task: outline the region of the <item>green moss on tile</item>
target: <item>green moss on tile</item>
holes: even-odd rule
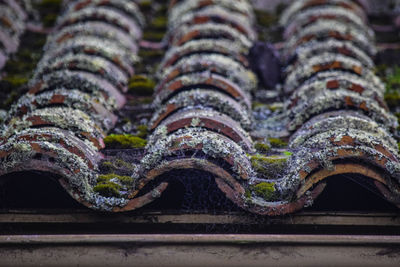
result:
[[[153,98],[151,96],[149,97],[144,97],[138,96],[131,99],[129,99],[129,105],[135,106],[146,105],[151,104],[153,102]],[[128,122],[127,120],[125,123]]]
[[[282,153],[286,156],[291,156],[293,153],[289,151],[285,151]]]
[[[20,75],[16,74],[14,75],[8,75],[4,77],[3,77],[2,81],[5,82],[9,83],[12,87],[19,87],[27,83],[29,79],[30,78],[24,75]]]
[[[258,154],[250,156],[250,160],[253,168],[257,173],[263,177],[268,178],[274,178],[286,165],[288,157],[283,155],[281,156],[276,155],[272,156],[266,156]]]
[[[109,182],[116,179],[123,185],[132,185],[133,181],[133,178],[129,176],[121,176],[114,173],[110,173],[110,174],[99,175],[98,180],[97,178],[97,183],[102,183]]]
[[[137,128],[137,132],[136,136],[137,136],[144,139],[148,136],[148,129],[147,125],[138,125]]]
[[[269,27],[277,23],[279,18],[276,14],[272,13],[267,11],[261,10],[256,9],[255,12],[257,23],[260,26],[265,27]]]
[[[162,41],[165,35],[165,33],[164,31],[148,30],[143,33],[143,39],[146,40],[151,41],[158,42]]]
[[[281,139],[277,138],[268,138],[268,140],[271,145],[271,147],[278,148],[283,148],[288,146],[288,143],[285,141]]]
[[[251,186],[252,189],[254,193],[258,196],[259,196],[268,201],[271,201],[277,198],[277,195],[275,187],[275,183],[271,182],[261,182],[261,183]]]
[[[391,92],[386,92],[384,97],[386,102],[387,103],[389,107],[393,108],[394,107],[400,106],[400,93],[396,91],[389,91]]]
[[[112,134],[103,139],[105,143],[107,148],[116,148],[120,149],[129,148],[143,148],[147,145],[147,141],[140,137],[128,134],[124,135]]]
[[[166,30],[168,20],[166,16],[158,16],[154,18],[150,24],[150,26],[152,29],[164,31]],[[165,32],[164,33],[165,35]]]
[[[104,183],[98,184],[92,189],[96,192],[103,196],[108,197],[120,197],[120,186],[117,184],[111,182],[109,183]]]
[[[262,103],[257,101],[253,101],[252,104],[252,109],[263,108],[263,107],[267,107],[267,104]]]
[[[12,59],[8,61],[4,69],[7,73],[19,73],[33,70],[36,65],[36,62],[34,62],[29,59],[28,58],[29,61],[26,60],[28,59],[18,59],[18,53],[16,56],[16,59]]]
[[[103,167],[107,169],[111,169],[110,170],[114,168],[114,165],[112,161],[104,161],[100,163],[100,167]]]
[[[134,169],[133,164],[125,161],[121,159],[115,159],[114,164],[117,168],[122,168],[132,170]]]
[[[282,103],[275,103],[267,105],[268,109],[272,112],[276,112],[277,111],[282,110],[283,106]]]
[[[151,58],[156,58],[160,57],[160,58],[164,56],[165,52],[164,50],[149,50],[141,49],[138,53],[139,57],[146,59]]]
[[[106,172],[118,172],[118,173],[122,171],[131,171],[134,169],[134,165],[133,164],[117,158],[118,159],[115,159],[107,161],[102,161],[100,164],[100,169],[105,171]]]
[[[396,66],[391,73],[386,75],[387,76],[383,78],[386,84],[385,100],[391,109],[395,107],[400,106],[400,67]]]
[[[269,145],[264,143],[258,142],[254,144],[254,146],[257,151],[257,152],[262,153],[268,153],[269,150],[270,152],[271,146]]]
[[[251,192],[248,188],[247,190],[246,188],[245,193],[244,195],[246,199],[250,199],[252,195],[251,196]]]
[[[93,190],[103,196],[108,197],[120,197],[121,195],[121,191],[125,191],[125,192],[131,188],[133,184],[134,180],[132,177],[128,176],[124,176],[118,175],[114,173],[110,173],[110,174],[99,175],[97,179],[97,183]]]
[[[128,89],[129,87],[129,92],[137,95],[144,96],[148,96],[153,94],[156,85],[155,81],[147,76],[143,75],[135,75],[129,80]]]
[[[152,8],[152,1],[145,0],[147,1],[140,1],[138,4],[139,7],[142,12],[149,12]]]

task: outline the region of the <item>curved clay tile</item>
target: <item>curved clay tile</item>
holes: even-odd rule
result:
[[[362,7],[352,0],[297,0],[283,13],[281,21],[288,34],[283,51],[286,62],[283,111],[274,113],[271,120],[253,121],[252,96],[257,86],[257,80],[249,68],[248,53],[256,38],[253,26],[254,16],[249,0],[191,0],[171,1],[166,39],[168,49],[156,73],[159,82],[155,89],[153,104],[155,110],[149,123],[150,134],[145,149],[132,159],[129,176],[119,177],[115,174],[100,175],[99,166],[104,156],[100,151],[104,147],[103,138],[118,120],[115,111],[123,106],[129,78],[134,72],[132,64],[136,62],[137,42],[141,37],[143,18],[131,0],[77,0],[69,3],[58,21],[57,31],[49,37],[45,54],[30,83],[30,90],[12,107],[6,120],[7,124],[0,139],[0,176],[14,171],[39,170],[57,174],[62,185],[79,202],[94,209],[117,212],[137,209],[157,199],[169,185],[168,174],[178,170],[196,170],[212,174],[219,189],[236,205],[250,212],[270,216],[290,213],[311,205],[325,187],[327,178],[338,174],[356,174],[369,178],[387,200],[400,207],[400,159],[397,143],[392,136],[398,125],[383,99],[384,85],[372,71],[374,66],[371,56],[375,51],[372,32],[366,25],[366,16]],[[119,196],[110,196],[94,189],[103,179],[111,179]],[[118,152],[107,153],[118,158]],[[271,136],[287,137],[279,139]]]
[[[288,109],[288,130],[293,132],[288,145],[294,150],[284,176],[276,185],[283,194],[287,194],[293,200],[299,199],[327,178],[339,174],[360,174],[373,180],[377,188],[387,200],[397,205],[400,205],[400,159],[397,143],[392,136],[397,126],[397,120],[389,111],[383,100],[384,86],[372,70],[374,66],[369,56],[375,50],[368,27],[354,21],[349,24],[342,24],[356,15],[365,21],[365,14],[353,1],[333,0],[319,1],[305,0],[296,2],[284,12],[281,21],[285,26],[289,27],[288,31],[297,33],[289,37],[285,53],[289,63],[286,73],[285,91],[291,95],[286,105]],[[315,18],[308,18],[303,14],[314,14],[318,9],[319,15]],[[343,14],[334,18],[339,6]],[[331,14],[328,19],[335,22],[327,23],[325,15]],[[300,22],[295,26],[291,24],[296,21]],[[343,8],[348,10],[345,15]],[[354,16],[347,13],[354,12]],[[357,23],[357,27],[350,26]]]
[[[154,188],[151,194],[141,195],[141,190],[153,181],[153,185],[164,189],[168,183],[156,178],[171,171],[181,169],[195,169],[212,173],[219,188],[235,203],[239,203],[244,195],[247,182],[254,175],[250,160],[246,154],[254,150],[251,138],[244,128],[250,129],[252,124],[250,112],[251,104],[251,93],[256,85],[255,75],[248,69],[247,55],[255,32],[249,27],[254,16],[248,1],[223,0],[225,1],[181,1],[170,8],[168,39],[170,47],[160,65],[157,75],[160,81],[156,87],[154,103],[156,110],[150,123],[150,127],[153,131],[148,140],[147,149],[134,174],[135,186],[130,195],[129,203],[123,208],[114,208],[114,212],[135,209],[152,200],[150,196],[158,197],[162,190]],[[247,25],[239,26],[240,21],[245,18]]]
[[[99,150],[105,147],[103,139],[108,131],[115,125],[117,118],[114,112],[123,106],[126,100],[123,94],[126,90],[129,77],[134,74],[133,63],[136,62],[137,42],[141,37],[141,27],[144,21],[135,2],[123,0],[103,1],[84,1],[78,0],[67,3],[63,14],[59,18],[54,32],[48,39],[44,55],[39,63],[29,84],[29,91],[19,99],[9,111],[0,144],[0,175],[18,171],[38,170],[57,175],[59,181],[74,198],[83,204],[94,208],[108,210],[117,205],[122,205],[127,202],[102,197],[93,190],[98,178],[98,164],[104,157]]]

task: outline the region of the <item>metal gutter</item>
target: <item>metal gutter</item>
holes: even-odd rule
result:
[[[236,234],[226,235],[127,235],[122,235],[32,235],[0,236],[0,266],[7,266],[365,266],[398,266],[400,255],[400,236],[332,235],[240,235]]]
[[[28,235],[0,236],[0,246],[16,244],[21,245],[30,245],[63,244],[67,245],[76,244],[94,244],[98,245],[103,244],[134,243],[159,245],[172,244],[193,244],[197,245],[204,244],[276,244],[306,245],[340,245],[353,246],[361,245],[365,246],[378,245],[400,245],[400,236],[356,235],[259,235],[237,234],[197,234],[193,235],[181,234],[141,234],[103,235]]]

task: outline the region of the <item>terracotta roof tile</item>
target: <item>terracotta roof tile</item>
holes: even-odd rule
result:
[[[93,209],[118,212],[137,209],[160,197],[169,185],[169,180],[162,178],[176,170],[194,170],[211,173],[219,189],[239,208],[262,215],[279,215],[294,212],[310,205],[325,188],[326,178],[341,174],[355,174],[367,177],[388,201],[400,206],[400,158],[395,134],[398,128],[397,120],[384,101],[385,86],[375,73],[372,57],[376,52],[373,31],[368,27],[365,5],[350,0],[296,1],[285,10],[280,21],[285,30],[281,57],[285,65],[283,85],[276,87],[272,93],[284,99],[280,104],[269,109],[256,109],[254,100],[261,90],[248,53],[257,41],[254,12],[249,0],[186,0],[170,2],[167,33],[160,44],[145,44],[159,47],[165,45],[167,49],[154,75],[159,82],[155,87],[149,118],[135,119],[136,125],[124,125],[122,130],[112,129],[124,120],[124,116],[135,117],[135,99],[129,88],[135,73],[145,17],[133,1],[119,0],[65,1],[65,7],[47,41],[44,54],[28,84],[29,89],[9,110],[0,140],[0,175],[21,171],[38,170],[58,175],[59,181],[75,200]],[[17,10],[7,1],[0,1],[14,11],[6,13],[22,20],[12,24],[16,42],[23,30],[26,16],[22,8]],[[106,159],[119,160],[122,171],[111,171],[104,167]],[[138,135],[109,135],[105,140],[114,145],[105,146],[104,140],[108,133],[129,132],[136,128]],[[130,154],[128,163],[121,160],[123,153]],[[267,46],[271,55],[276,54],[272,46]],[[144,84],[147,77],[137,77]],[[271,58],[271,66],[278,63]]]

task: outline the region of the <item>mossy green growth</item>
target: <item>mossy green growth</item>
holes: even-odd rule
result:
[[[138,125],[137,128],[137,132],[136,136],[137,136],[144,139],[145,138],[147,137],[149,132],[148,129],[147,125]]]
[[[143,33],[143,39],[145,40],[158,42],[162,41],[165,35],[165,32],[163,31],[148,30]]]
[[[393,108],[394,107],[400,106],[400,92],[396,91],[389,91],[391,92],[386,92],[384,98],[389,107]]]
[[[255,149],[260,153],[268,153],[271,149],[272,148],[282,148],[287,147],[288,143],[278,138],[268,138],[268,142],[264,143],[265,142],[258,142],[254,144]]]
[[[272,156],[266,156],[258,154],[250,156],[250,160],[253,168],[257,173],[263,177],[268,178],[275,178],[286,165],[288,157],[286,156],[280,156],[276,155]]]
[[[160,57],[160,58],[164,56],[165,52],[165,51],[160,49],[150,50],[141,49],[138,53],[138,56],[145,59],[151,58]]]
[[[108,197],[120,197],[120,187],[118,184],[112,183],[102,183],[97,185],[92,189],[96,192],[103,196]]]
[[[151,97],[146,96],[148,97],[137,96],[137,97],[132,98],[127,101],[129,101],[129,105],[138,106],[144,105],[148,105],[152,103],[153,101],[153,97],[149,96]],[[129,121],[124,121],[125,123]]]
[[[131,186],[133,182],[133,178],[129,176],[121,176],[114,173],[110,173],[110,174],[99,175],[98,180],[97,178],[97,183],[101,183],[110,182],[110,180],[115,179],[117,179],[122,185]]]
[[[395,107],[400,106],[400,67],[396,66],[393,70],[393,72],[389,74],[388,73],[384,79],[386,83],[386,90],[384,98],[387,103],[391,108]]]
[[[246,199],[250,199],[252,195],[251,196],[251,192],[248,188],[247,190],[246,188],[245,193],[244,195]]]
[[[268,109],[272,112],[280,111],[282,109],[282,105],[279,103],[275,103],[267,105]]]
[[[283,148],[288,146],[288,143],[282,140],[283,139],[275,138],[268,138],[268,140],[272,147],[277,148]]]
[[[148,0],[144,1],[140,1],[138,4],[139,7],[141,11],[146,11],[146,12],[151,10],[152,6],[152,1]]]
[[[255,12],[257,23],[260,26],[265,27],[269,27],[277,23],[278,19],[278,15],[277,17],[274,13],[272,13],[262,10],[257,10],[256,8]]]
[[[2,81],[5,82],[9,83],[12,87],[19,87],[27,83],[29,79],[30,78],[24,75],[20,75],[16,74],[14,75],[8,75],[2,78]]]
[[[254,148],[258,151],[256,152],[263,153],[268,153],[268,150],[269,152],[271,148],[270,145],[264,143],[258,142],[254,144]]]
[[[274,185],[276,184],[272,182],[261,182],[261,183],[254,185],[251,186],[252,189],[254,193],[258,196],[259,196],[268,201],[271,201],[277,198],[277,193]]]
[[[103,169],[107,171],[108,172],[114,172],[120,170],[131,171],[134,169],[134,165],[121,159],[114,159],[111,161],[102,161],[100,165],[100,169]]]
[[[268,106],[268,105],[261,102],[255,101],[253,101],[252,104],[252,108],[253,110],[259,108],[264,108]]]
[[[165,31],[167,26],[168,19],[167,18],[165,15],[161,15],[163,16],[158,16],[154,18],[150,24],[150,27],[157,30],[161,30]]]
[[[26,61],[26,59],[11,59],[13,60],[9,60],[4,68],[7,73],[16,73],[20,74],[22,72],[27,72],[33,70],[36,65],[36,62],[30,61],[32,60],[30,59],[27,60],[30,60],[29,62]],[[18,56],[17,54],[16,57]]]
[[[155,81],[144,75],[135,75],[130,78],[128,86],[129,90],[129,92],[142,96],[148,96],[153,94],[156,85]]]
[[[129,134],[121,135],[116,134],[112,134],[107,136],[104,140],[105,143],[107,148],[116,148],[120,149],[129,148],[143,148],[147,145],[147,141],[140,137]]]
[[[120,197],[121,195],[121,190],[127,191],[126,190],[133,185],[133,178],[128,176],[122,176],[112,173],[111,174],[99,175],[99,176],[97,180],[97,185],[92,189],[96,192],[103,196],[108,197]]]
[[[114,169],[114,165],[113,162],[109,161],[105,161],[101,162],[100,166],[110,170]]]
[[[282,153],[286,156],[291,156],[293,153],[289,151],[285,151]]]

